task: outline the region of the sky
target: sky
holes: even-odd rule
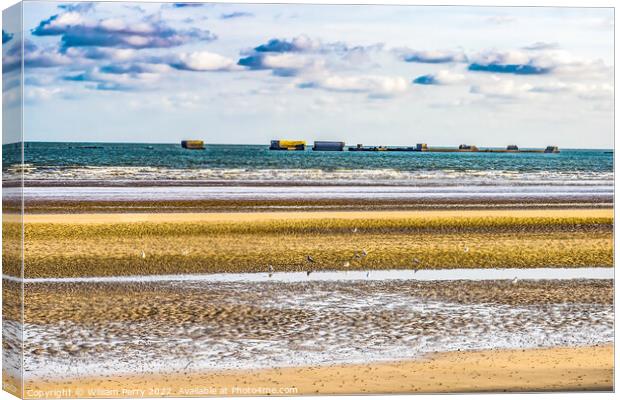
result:
[[[464,143],[486,146],[518,145],[522,147],[613,148],[613,9],[605,8],[303,5],[148,3],[62,3],[25,1],[23,33],[5,17],[3,29],[3,92],[5,112],[19,105],[19,51],[23,37],[24,59],[24,138],[33,141],[129,142],[175,143],[183,139],[201,139],[208,143],[266,144],[273,139],[334,140],[371,145],[456,145]]]

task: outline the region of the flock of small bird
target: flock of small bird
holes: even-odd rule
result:
[[[314,258],[310,255],[306,255],[306,261],[308,265],[308,269],[306,271],[306,275],[309,276],[314,271],[310,266],[316,262]],[[367,249],[362,249],[362,251],[358,253],[356,252],[351,260],[357,260],[362,259],[368,255]],[[268,264],[268,275],[271,279],[275,270],[272,264]],[[346,261],[342,264],[344,268],[348,268],[352,265],[350,261]],[[367,278],[369,275],[369,271],[367,271],[366,276]],[[354,232],[358,229],[356,228]]]
[[[345,268],[349,268],[351,265],[351,261],[357,260],[361,260],[368,256],[368,251],[365,249],[363,249],[359,252],[355,252],[351,260],[344,261],[343,266]],[[413,268],[414,274],[418,272],[419,268],[418,268],[423,262],[417,258],[413,258],[412,262],[414,269]],[[306,255],[306,261],[309,266],[316,262],[314,258],[310,255]],[[273,265],[268,265],[269,277],[271,278],[274,272],[274,268]],[[314,271],[309,267],[306,272],[306,275],[308,276]],[[464,245],[463,250],[467,254],[469,251],[469,247]],[[512,282],[514,284],[518,283],[516,276]],[[359,229],[355,228],[352,231],[353,233],[357,233]],[[369,272],[368,270],[365,277],[369,277]]]
[[[364,259],[368,255],[368,251],[365,249],[363,249],[359,252],[355,252],[351,260],[351,261]],[[413,258],[412,263],[414,267],[414,274],[418,272],[419,268],[418,267],[422,262],[417,258]],[[306,255],[306,261],[309,266],[316,262],[311,255]],[[269,275],[270,279],[275,271],[273,265],[268,265],[268,270]],[[352,265],[350,261],[346,261],[342,264],[344,268],[348,268]],[[144,250],[141,250],[140,258],[144,259],[146,258],[146,254]],[[312,268],[308,268],[305,275],[309,276],[313,272]],[[469,247],[464,245],[463,250],[467,254],[469,251]],[[516,277],[512,280],[512,284],[518,283],[518,278]],[[354,233],[358,233],[358,228],[355,228],[351,231]],[[369,272],[368,270],[365,277],[369,277]]]

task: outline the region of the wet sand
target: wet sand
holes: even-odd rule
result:
[[[273,395],[394,393],[487,392],[597,391],[613,391],[613,345],[585,347],[519,350],[495,350],[433,354],[422,360],[385,363],[268,369],[264,370],[173,374],[150,374],[146,376],[110,376],[61,381],[35,381],[26,383],[25,396],[31,398],[39,397],[42,392],[53,398],[55,393],[70,394],[77,397],[127,397],[156,396]]]
[[[91,224],[148,222],[159,223],[208,222],[258,222],[280,220],[313,220],[329,218],[334,219],[363,219],[367,220],[449,218],[495,218],[500,217],[523,218],[538,218],[542,217],[551,218],[573,217],[590,218],[613,218],[613,209],[583,209],[563,208],[565,209],[501,210],[486,209],[482,210],[435,210],[397,211],[374,211],[370,212],[356,211],[313,211],[303,212],[297,211],[250,213],[246,212],[228,213],[118,213],[112,214],[108,213],[64,214],[29,214],[24,217],[25,223]]]
[[[211,371],[330,365],[346,363],[372,364],[398,360],[410,360],[436,352],[514,348],[576,347],[608,344],[613,341],[613,284],[610,280],[520,281],[503,280],[483,282],[467,281],[426,282],[406,281],[311,282],[293,283],[263,282],[174,282],[106,284],[86,283],[30,283],[25,285],[24,353],[27,375],[31,380],[80,379],[103,372],[109,375],[142,375],[146,378],[159,372],[174,376]],[[20,346],[19,310],[5,305],[4,346],[11,349]]]
[[[552,209],[575,208],[613,208],[613,199],[610,192],[577,197],[566,196],[561,194],[530,198],[526,196],[486,198],[482,197],[460,198],[441,197],[429,198],[398,198],[386,199],[373,197],[363,198],[302,198],[287,199],[283,198],[261,199],[256,198],[240,199],[179,199],[173,200],[151,199],[147,201],[140,199],[118,199],[110,198],[106,200],[48,199],[26,196],[25,201],[26,212],[39,214],[50,213],[72,214],[79,213],[176,213],[230,212],[301,211],[340,211],[425,210],[450,209],[459,210],[482,209]],[[22,203],[14,204],[7,198],[6,207],[16,208]],[[57,193],[63,193],[61,188]]]
[[[62,393],[60,397],[112,397],[268,394],[252,392],[252,388],[268,388],[270,394],[324,394],[489,391],[612,390],[613,359],[613,280],[489,281],[422,282],[405,280],[364,282],[226,282],[44,283],[25,283],[24,326],[16,302],[4,304],[4,347],[21,348],[20,333],[24,331],[27,390],[81,389],[81,393]],[[596,208],[493,210],[248,212],[48,214],[27,214],[25,235],[26,277],[65,277],[244,272],[294,271],[345,270],[470,268],[613,267],[613,210]],[[250,393],[204,393],[211,387],[240,388]],[[16,227],[5,221],[5,235]],[[278,388],[292,388],[295,393],[281,393]],[[26,397],[41,397],[36,390]],[[122,392],[136,388],[147,392]]]
[[[376,270],[395,269],[590,267],[611,267],[613,263],[613,209],[564,209],[558,210],[381,211],[221,213],[83,214],[68,215],[62,214],[27,215],[25,229],[26,278],[246,272],[268,272],[270,264],[274,271]],[[5,273],[15,276],[19,262],[7,256]],[[20,225],[5,223],[4,232],[18,231]]]

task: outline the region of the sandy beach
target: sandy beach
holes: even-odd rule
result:
[[[208,222],[255,222],[281,220],[354,219],[375,220],[398,219],[479,218],[564,218],[568,217],[581,218],[613,218],[613,209],[581,209],[565,208],[563,209],[503,210],[486,209],[482,210],[465,210],[403,211],[374,211],[370,212],[348,211],[342,211],[276,212],[250,213],[246,212],[224,213],[113,213],[55,214],[51,213],[43,214],[29,214],[24,217],[24,223],[89,224],[150,222],[157,223]]]
[[[231,386],[285,385],[295,387],[302,393],[361,393],[365,390],[379,392],[510,390],[579,390],[609,390],[613,317],[613,284],[611,280],[491,281],[420,282],[405,280],[401,281],[316,282],[298,283],[257,282],[55,283],[25,284],[25,331],[28,338],[24,349],[27,365],[26,384],[27,388],[126,388]],[[19,346],[18,327],[6,322],[5,346]],[[6,305],[4,312],[9,321],[18,317],[19,310]],[[372,386],[377,373],[386,375],[379,386]],[[477,373],[488,379],[470,379]],[[432,362],[414,360],[431,356]]]
[[[386,363],[306,367],[192,374],[150,374],[146,376],[109,376],[76,380],[28,382],[25,387],[25,398],[56,397],[69,394],[76,397],[104,397],[181,396],[305,395],[322,394],[406,393],[479,392],[613,391],[613,346],[594,346],[589,347],[519,350],[498,350],[433,354],[422,360]]]
[[[324,211],[216,212],[28,214],[25,218],[25,277],[43,279],[24,284],[24,320],[27,397],[103,397],[392,393],[498,391],[613,390],[613,281],[609,279],[562,279],[564,268],[613,268],[613,209],[567,207],[539,209],[339,210]],[[314,281],[283,282],[267,279],[269,273],[363,272],[363,277],[378,270],[444,270],[502,268],[558,268],[557,279],[465,281],[457,277],[449,281],[394,280]],[[47,278],[150,276],[249,272],[265,274],[263,281],[198,281],[56,282]],[[5,305],[5,347],[19,349],[20,309],[13,295]],[[19,235],[19,225],[5,219],[5,235]],[[11,254],[5,253],[5,273],[11,273]],[[19,387],[7,373],[4,382]],[[5,280],[8,289],[17,283]]]
[[[26,215],[25,250],[28,260],[25,269],[25,277],[100,276],[240,272],[267,272],[271,267],[276,271],[468,268],[608,267],[613,264],[613,211],[609,209],[559,209],[551,210],[367,211],[227,213],[77,214],[72,215],[58,214]],[[5,223],[6,235],[19,228],[18,224]],[[10,265],[19,266],[8,258],[5,273],[11,274]]]

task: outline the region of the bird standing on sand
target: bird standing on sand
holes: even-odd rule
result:
[[[350,267],[350,263],[349,261],[345,261],[343,264],[344,267],[346,268]]]
[[[311,264],[315,263],[315,260],[309,255],[307,255],[306,260]],[[307,272],[307,276],[309,276],[311,274],[312,270],[310,268]]]
[[[269,275],[267,275],[271,278],[274,271],[274,269],[272,265],[268,265]]]
[[[414,268],[413,270],[414,274],[418,272],[418,265],[420,264],[420,260],[416,258],[414,258],[413,261]]]
[[[413,273],[416,274],[418,271],[418,265],[420,264],[420,260],[416,258],[415,257],[412,261],[413,265],[414,265],[413,269]]]
[[[516,277],[512,280],[512,284],[517,284],[518,282],[518,278]]]

